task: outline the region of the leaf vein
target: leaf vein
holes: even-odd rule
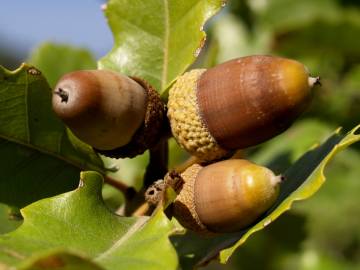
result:
[[[168,0],[163,0],[164,2],[164,48],[163,65],[162,72],[161,87],[160,91],[161,91],[165,88],[168,74],[168,68],[169,60],[168,62],[169,52],[169,48],[170,28],[169,11]]]
[[[94,259],[98,261],[101,260],[102,260],[107,256],[117,249],[119,247],[127,240],[138,231],[138,229],[142,227],[143,225],[147,220],[146,218],[139,218],[137,222],[133,224],[133,226],[129,229],[125,235],[124,235],[110,247],[104,252],[100,254]]]
[[[159,40],[161,40],[161,37],[157,36],[156,34],[152,33],[149,31],[145,29],[131,21],[127,19],[121,19],[118,21],[123,21],[125,25],[126,24],[132,26],[143,33],[147,34],[147,35]],[[139,36],[143,36],[141,35],[143,34],[139,35]],[[128,27],[123,27],[126,28]]]

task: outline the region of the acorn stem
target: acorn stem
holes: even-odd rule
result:
[[[145,189],[150,186],[153,182],[159,179],[162,179],[167,172],[168,170],[168,143],[167,138],[162,138],[156,146],[150,149],[149,148],[150,158],[149,163],[146,169],[145,175],[144,178],[144,187]]]
[[[309,77],[308,80],[309,87],[311,87],[311,88],[315,86],[316,85],[322,86],[320,85],[322,85],[321,82],[320,76],[316,76],[318,77]]]

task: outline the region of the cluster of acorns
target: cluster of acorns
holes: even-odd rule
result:
[[[207,70],[201,69],[190,71],[179,77],[170,90],[167,107],[162,101],[156,90],[142,79],[126,76],[107,70],[86,70],[72,72],[62,77],[53,91],[53,109],[78,138],[92,146],[99,153],[115,158],[133,157],[153,147],[166,135],[169,122],[172,134],[180,145],[191,154],[211,165],[203,166],[196,164],[190,167],[181,174],[184,182],[173,205],[174,215],[185,227],[202,232],[231,232],[240,230],[250,225],[274,204],[279,193],[279,186],[281,178],[268,169],[245,160],[228,159],[236,150],[256,145],[284,132],[306,108],[311,98],[311,88],[319,82],[319,78],[310,77],[305,65],[293,60],[277,57],[259,55],[240,58],[229,61]]]

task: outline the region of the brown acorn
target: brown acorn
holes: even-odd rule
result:
[[[133,78],[108,70],[82,70],[66,74],[58,82],[53,92],[52,103],[54,111],[78,138],[95,148],[100,153],[113,157],[132,157],[142,153],[156,144],[162,134],[162,128],[165,112],[164,106],[157,92],[146,82],[137,78]]]
[[[265,167],[257,165],[249,161],[238,159],[234,159],[217,162],[204,167],[194,164],[181,174],[184,183],[173,205],[173,214],[182,225],[187,228],[197,232],[206,234],[211,233],[226,233],[239,231],[247,227],[257,221],[275,202],[279,194],[281,178],[281,176],[275,176],[273,172]]]
[[[310,77],[307,68],[297,61],[278,57],[256,55],[235,59],[206,70],[204,69],[192,70],[179,77],[169,92],[168,109],[168,117],[170,121],[172,132],[175,138],[180,145],[193,155],[205,161],[220,159],[230,155],[236,150],[259,144],[285,131],[306,108],[311,100],[311,88],[319,82],[319,78]]]

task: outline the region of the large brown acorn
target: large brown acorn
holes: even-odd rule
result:
[[[235,59],[216,66],[207,70],[203,69],[192,70],[179,77],[169,92],[168,111],[172,132],[178,143],[194,156],[206,161],[216,160],[230,155],[236,150],[259,144],[285,131],[306,108],[311,100],[311,88],[319,82],[319,78],[310,77],[308,70],[304,65],[296,61],[279,57],[256,55]]]
[[[100,153],[113,157],[132,157],[142,153],[156,144],[162,134],[162,127],[165,114],[165,108],[157,92],[146,82],[137,78],[133,78],[108,70],[81,70],[66,74],[59,80],[53,91],[52,103],[54,111],[78,138],[95,148]]]
[[[275,202],[278,197],[282,178],[281,176],[276,176],[272,171],[265,167],[257,165],[249,161],[241,159],[231,159],[214,163],[203,167],[199,164],[195,164],[188,168],[179,176],[165,177],[164,184],[157,182],[147,190],[146,197],[148,202],[154,204],[158,202],[161,198],[158,192],[163,192],[166,184],[171,186],[179,193],[173,204],[173,214],[184,227],[202,234],[222,233],[237,232],[249,226],[258,220]],[[181,181],[177,180],[175,178],[181,179]]]

